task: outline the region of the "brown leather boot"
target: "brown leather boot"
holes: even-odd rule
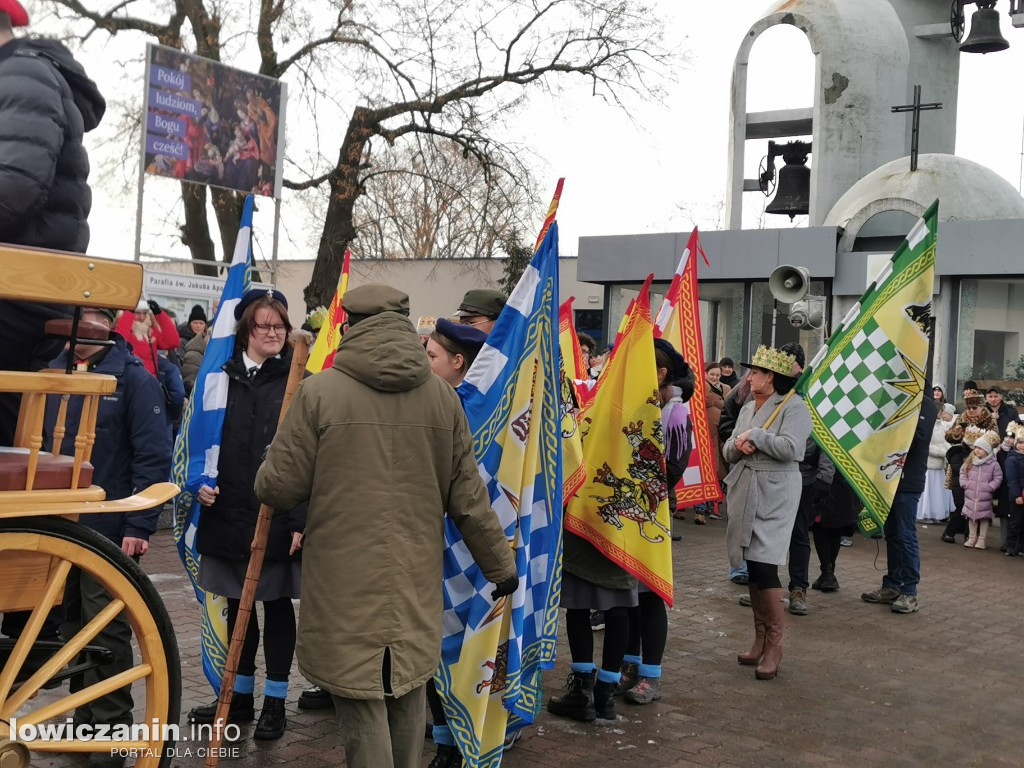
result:
[[[737,655],[738,664],[751,666],[758,664],[764,652],[765,642],[765,621],[761,593],[756,584],[748,583],[748,587],[753,615],[755,631],[755,639],[749,652]]]
[[[776,677],[783,656],[783,638],[786,608],[781,600],[783,593],[782,587],[766,590],[762,590],[760,596],[765,624],[765,649],[755,672],[756,678],[760,680],[769,680]]]

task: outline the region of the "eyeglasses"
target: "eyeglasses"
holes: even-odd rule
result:
[[[268,336],[272,332],[276,334],[283,334],[287,327],[283,324],[269,324],[255,323],[256,330]]]
[[[464,318],[460,318],[460,325],[466,325],[473,326],[483,324],[488,322],[492,322],[492,318],[484,317],[483,319],[475,321],[469,321]]]

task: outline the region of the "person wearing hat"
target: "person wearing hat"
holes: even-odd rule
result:
[[[156,301],[140,298],[136,310],[123,312],[115,330],[126,339],[134,352],[143,362],[147,370],[154,376],[158,376],[159,368],[158,360],[160,351],[177,350],[181,342],[177,329],[173,321]]]
[[[1007,429],[1011,422],[1017,421],[1018,415],[1017,409],[1004,401],[1004,391],[998,386],[993,385],[988,388],[986,394],[986,403],[988,410],[992,413],[995,424],[995,431],[1000,435],[1007,435]]]
[[[725,459],[734,465],[727,478],[729,518],[726,536],[731,567],[739,569],[746,561],[749,581],[748,585],[755,627],[755,639],[749,652],[737,656],[742,665],[756,665],[756,679],[771,679],[776,676],[782,657],[785,608],[781,600],[783,595],[778,569],[786,560],[802,489],[799,463],[803,458],[807,440],[811,433],[811,420],[806,406],[799,396],[786,397],[792,389],[798,372],[796,356],[762,345],[748,365],[752,400],[741,409],[733,434],[724,445]],[[774,413],[770,426],[764,426]]]
[[[196,548],[201,556],[198,582],[206,591],[227,597],[229,637],[236,621],[260,504],[253,490],[257,469],[276,432],[292,358],[287,298],[277,290],[253,289],[245,293],[233,310],[236,322],[234,354],[222,368],[227,380],[227,400],[215,485],[200,485],[197,495],[203,510],[196,537]],[[305,508],[301,498],[292,504],[278,505],[271,521],[263,567],[254,597],[264,606],[263,646],[267,669],[262,710],[253,735],[258,740],[280,739],[286,727],[285,702],[296,639],[293,600],[300,596],[301,536],[305,526]],[[255,717],[254,691],[257,653],[261,637],[256,611],[252,611],[240,660],[229,715],[230,722],[249,722]],[[193,708],[188,715],[190,723],[213,723],[217,702]]]
[[[83,309],[82,322],[95,325],[115,343],[105,346],[78,343],[52,361],[50,367],[65,370],[69,354],[78,370],[113,376],[117,381],[116,391],[99,399],[92,459],[93,473],[92,483],[103,488],[109,500],[130,497],[135,491],[168,480],[171,464],[171,442],[164,411],[164,395],[156,378],[151,376],[120,335],[113,331],[115,312],[111,309]],[[155,532],[162,505],[133,513],[103,513],[82,515],[79,524],[98,532],[136,560],[148,553],[150,536]],[[124,612],[103,626],[93,643],[110,651],[110,656],[70,682],[72,693],[120,674],[133,667],[132,632]],[[108,590],[87,575],[74,568],[64,590],[62,636],[71,638],[103,612],[113,600]],[[52,396],[46,400],[44,450],[73,455],[84,399],[72,396],[65,404],[59,396]],[[95,725],[132,724],[134,704],[130,684],[80,707],[74,712],[76,720]],[[59,447],[51,444],[61,408],[65,408],[64,421],[68,428]],[[89,761],[91,765],[122,766],[125,758],[98,755]]]
[[[963,464],[960,471],[960,483],[964,490],[965,498],[963,514],[968,519],[969,535],[963,546],[969,548],[985,549],[987,530],[993,518],[993,500],[1003,481],[1003,474],[995,454],[1001,441],[1000,435],[990,429],[975,440],[971,455]]]
[[[305,581],[298,633],[298,665],[305,678],[333,695],[349,768],[419,766],[426,714],[424,687],[437,669],[441,646],[443,518],[446,513],[459,529],[471,555],[487,578],[498,585],[491,598],[512,594],[518,585],[514,558],[477,469],[469,428],[460,400],[451,385],[432,374],[429,359],[410,320],[408,295],[386,285],[369,284],[350,289],[341,300],[348,318],[333,366],[302,382],[256,476],[255,493],[265,504],[284,509],[309,500],[303,560]]]
[[[83,142],[84,132],[98,126],[106,105],[95,85],[62,42],[15,35],[13,30],[29,26],[29,15],[19,0],[0,0],[0,243],[85,253],[89,242],[88,216],[92,202],[88,183],[89,161]],[[69,307],[18,301],[0,301],[0,370],[23,371],[40,370],[62,351],[63,342],[44,333],[46,321],[70,317]],[[0,393],[0,445],[12,445],[17,423],[20,393]]]
[[[946,485],[953,495],[953,509],[940,539],[947,543],[956,543],[956,535],[963,535],[966,541],[968,534],[967,520],[962,513],[964,502],[964,491],[960,484],[960,469],[973,449],[974,441],[986,430],[969,424],[959,429],[951,428],[946,432],[946,440],[949,447],[945,454],[946,466]],[[973,410],[983,412],[987,420],[990,420],[990,414],[978,405]]]
[[[661,699],[662,660],[667,640],[668,623],[666,603],[642,583],[638,583],[638,606],[628,609],[629,639],[623,659],[620,679],[614,693],[632,704],[645,705]],[[696,385],[696,377],[691,367],[666,339],[654,339],[665,449],[666,476],[670,511],[674,511],[676,505],[675,490],[688,464],[692,448],[693,426],[688,405]],[[674,541],[682,538],[678,535],[672,535]]]
[[[1012,438],[1014,446],[1007,456],[1004,467],[1009,501],[1009,512],[1007,516],[1008,531],[1004,555],[1014,557],[1021,553],[1021,536],[1024,525],[1024,425],[1018,419],[1008,425],[1008,435]]]
[[[425,347],[432,371],[450,384],[454,388],[461,383],[486,340],[488,334],[473,326],[458,324],[440,317],[436,322],[435,330],[429,336]]]
[[[456,313],[460,324],[474,326],[485,333],[489,334],[507,301],[507,296],[500,291],[489,289],[472,289],[467,291]]]
[[[177,325],[180,343],[174,355],[174,361],[180,368],[184,359],[187,345],[195,336],[205,333],[208,323],[207,315],[201,304],[194,304],[186,321]]]
[[[424,315],[418,318],[416,324],[417,332],[422,342],[425,346],[429,337],[434,331],[437,323],[437,317]]]
[[[920,501],[916,519],[921,522],[948,522],[949,515],[954,511],[954,502],[951,490],[947,487],[946,466],[946,454],[950,448],[944,436],[952,424],[956,408],[951,404],[940,404],[936,398],[935,402],[939,410],[938,417],[933,425],[928,453],[925,489]]]
[[[718,363],[721,373],[720,383],[727,385],[731,391],[739,382],[739,376],[735,370],[733,358],[727,357],[723,357]]]

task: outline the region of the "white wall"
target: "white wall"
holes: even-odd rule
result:
[[[372,282],[388,284],[410,295],[410,315],[414,321],[419,315],[449,316],[456,311],[466,291],[473,288],[497,288],[505,261],[496,259],[424,260],[355,260],[351,261],[350,288]],[[603,286],[590,283],[581,283],[575,280],[577,259],[572,258],[559,259],[560,271],[560,302],[575,295],[574,309],[603,309]],[[290,307],[303,308],[302,293],[312,274],[313,260],[292,261],[279,261],[276,285],[287,296]]]

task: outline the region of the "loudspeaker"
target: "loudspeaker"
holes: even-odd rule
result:
[[[794,303],[789,310],[788,318],[791,325],[799,329],[820,329],[824,320],[824,302],[817,300],[801,300]]]
[[[787,265],[781,265],[771,272],[769,280],[769,288],[775,299],[784,303],[791,304],[803,298],[809,292],[811,279],[809,271],[803,267]]]

